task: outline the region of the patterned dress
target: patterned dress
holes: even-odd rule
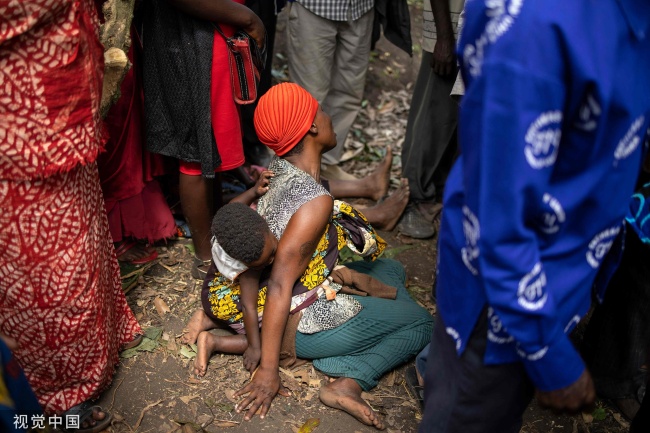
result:
[[[103,50],[97,35],[98,24],[94,3],[90,0],[0,0],[0,167],[0,332],[18,340],[19,348],[15,354],[41,404],[47,413],[60,413],[95,396],[110,384],[121,345],[133,339],[135,334],[142,332],[124,297],[108,228],[95,160],[104,142],[98,108],[103,76]]]
[[[310,293],[324,282],[338,263],[339,253],[344,247],[370,260],[374,260],[384,251],[386,243],[374,230],[363,215],[347,203],[336,200],[333,207],[332,217],[322,236],[309,264],[301,277],[296,283],[293,290],[292,312],[299,311],[313,304],[317,298],[316,293]],[[259,200],[258,211],[266,220],[272,233],[279,239],[292,215],[304,204],[313,199],[322,195],[329,195],[326,189],[308,174],[282,159],[275,157],[268,168],[275,173],[268,193]],[[243,332],[243,315],[240,301],[241,291],[238,281],[231,281],[213,267],[211,274],[204,284],[204,308],[211,317],[228,322],[237,332]],[[258,299],[258,316],[260,321],[266,300],[267,284],[270,268],[263,273]],[[276,203],[281,203],[281,207],[276,207]]]

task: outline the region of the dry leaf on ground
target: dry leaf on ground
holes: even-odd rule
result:
[[[156,297],[154,300],[154,305],[159,315],[162,316],[167,313],[170,313],[171,311],[165,301],[160,298],[161,297]]]

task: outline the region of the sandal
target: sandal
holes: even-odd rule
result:
[[[416,399],[418,402],[421,410],[424,410],[424,390],[423,386],[419,385],[416,371],[415,366],[411,366],[406,369],[405,374],[405,380],[408,390],[412,397]]]
[[[141,343],[143,339],[143,335],[141,334],[136,334],[133,339],[129,342],[122,345],[120,351],[122,351],[130,349],[136,347]]]
[[[136,242],[129,240],[123,240],[115,245],[115,253],[119,261],[125,262],[129,263],[133,265],[142,265],[153,261],[157,259],[158,255],[157,251],[154,249],[148,256],[128,261],[129,260],[120,260],[119,257],[126,253],[138,245]]]
[[[110,426],[112,419],[112,415],[99,406],[93,405],[87,401],[71,408],[63,414],[62,418],[67,420],[70,417],[78,417],[78,428],[60,428],[62,432],[71,433],[98,433],[104,430]],[[95,420],[93,417],[93,413],[102,412],[105,414],[105,418],[101,420]],[[83,427],[84,423],[89,423],[88,427]],[[94,421],[94,425],[89,424]]]
[[[176,229],[176,233],[177,237],[186,238],[191,238],[192,236],[191,231],[189,226],[185,221],[177,219],[175,219]]]
[[[194,255],[192,270],[191,268],[191,273],[192,277],[196,279],[203,280],[206,278],[208,269],[211,264],[211,259],[206,260],[202,260],[195,256]]]

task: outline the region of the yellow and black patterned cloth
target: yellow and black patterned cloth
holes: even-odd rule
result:
[[[386,246],[385,242],[375,231],[364,216],[350,205],[341,201],[335,201],[331,220],[322,236],[309,264],[302,276],[296,283],[293,290],[294,297],[303,294],[319,286],[326,279],[337,264],[340,250],[347,246],[353,252],[363,257],[367,260],[374,260],[381,255]],[[203,288],[203,306],[210,317],[233,324],[241,324],[243,316],[240,300],[241,296],[241,289],[238,280],[231,281],[212,266]],[[260,318],[266,301],[268,276],[270,272],[270,266],[263,274],[259,290],[257,311]]]

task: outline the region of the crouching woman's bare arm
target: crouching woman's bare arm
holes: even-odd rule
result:
[[[320,196],[303,205],[291,218],[279,242],[269,282],[262,324],[262,351],[260,365],[248,384],[236,393],[236,397],[247,395],[236,405],[237,412],[250,408],[244,419],[249,420],[261,407],[260,418],[264,418],[280,389],[279,362],[281,343],[289,312],[293,286],[306,269],[331,216],[333,202],[330,196]]]

